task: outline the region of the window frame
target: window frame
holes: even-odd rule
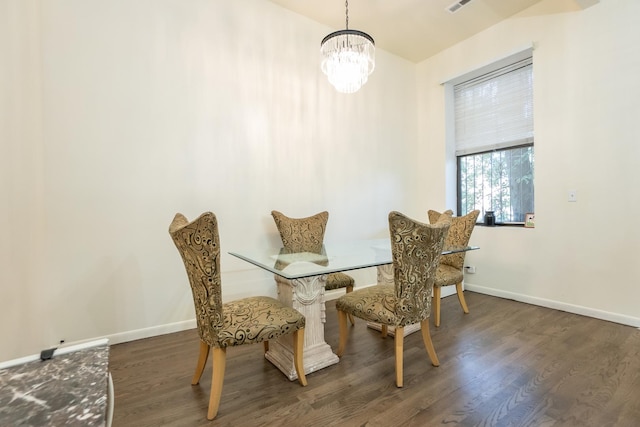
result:
[[[533,53],[533,42],[511,53],[488,62],[471,70],[441,81],[444,90],[445,104],[445,193],[446,206],[456,206],[458,216],[461,211],[461,205],[459,181],[458,155],[456,151],[455,128],[455,103],[454,86],[511,65],[524,59],[531,58],[532,66],[535,61]],[[475,153],[465,153],[460,156],[483,152],[514,148],[524,146],[535,146],[533,137],[526,140],[514,141],[514,144],[506,147],[493,147],[488,150],[480,150]],[[515,223],[510,222],[504,225],[524,225],[519,222]],[[483,224],[483,218],[479,216],[478,224]],[[534,195],[534,206],[535,204],[535,193]]]
[[[481,155],[498,152],[501,152],[526,148],[532,148],[535,154],[535,146],[533,141],[523,144],[519,144],[502,148],[483,151],[457,155],[456,158],[456,210],[462,215],[468,213],[463,210],[462,201],[462,196],[461,192],[462,188],[462,174],[460,164],[461,158]],[[525,221],[497,221],[498,216],[496,214],[496,225],[520,226],[524,226]],[[479,216],[477,224],[483,224],[484,220],[482,216]],[[477,206],[474,207],[482,212],[484,211]],[[535,190],[534,193],[534,200],[533,207],[535,207]],[[521,214],[525,215],[531,211],[527,210],[528,211]],[[533,165],[535,172],[535,162],[534,160]]]

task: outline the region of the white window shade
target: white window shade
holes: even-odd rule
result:
[[[533,143],[533,85],[532,58],[528,58],[511,65],[454,86],[455,110],[455,136],[457,156],[494,150],[504,148]]]

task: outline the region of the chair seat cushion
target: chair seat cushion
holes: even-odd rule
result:
[[[463,272],[456,268],[449,265],[439,264],[436,272],[436,276],[434,284],[434,287],[440,287],[444,286],[455,285],[463,281]]]
[[[217,343],[211,343],[217,347],[225,347],[251,343],[257,343],[270,340],[305,327],[305,317],[292,307],[288,307],[274,298],[262,296],[241,299],[223,304],[224,323]]]
[[[394,312],[396,301],[395,289],[394,285],[375,285],[345,294],[336,300],[336,309],[355,316],[364,320],[389,325],[395,325],[396,317]]]
[[[327,290],[331,290],[349,287],[350,286],[354,286],[354,279],[350,276],[344,273],[339,272],[337,273],[332,273],[328,274],[326,283],[325,288]]]

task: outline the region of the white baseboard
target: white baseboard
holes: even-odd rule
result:
[[[488,287],[471,284],[465,281],[464,288],[471,291],[549,308],[586,316],[640,328],[640,318],[633,317],[566,303],[501,290]],[[110,344],[117,344],[196,328],[195,318],[190,320],[124,332],[103,337],[109,339]],[[325,292],[325,300],[330,301],[338,298],[345,293],[344,288]],[[447,287],[442,289],[442,298],[455,293],[455,287]],[[357,286],[358,290],[375,284]]]
[[[104,336],[108,338],[111,345],[167,334],[196,328],[197,326],[195,318],[189,320],[140,329]],[[344,289],[338,289],[325,292],[325,300],[329,301],[337,299],[344,294]],[[374,285],[366,285],[362,286],[358,286],[359,289]]]
[[[471,291],[530,304],[563,311],[626,325],[640,328],[640,318],[624,315],[572,304],[526,295],[506,291],[483,286],[475,285],[465,282],[464,288]]]
[[[162,335],[197,328],[195,317],[194,319],[178,322],[140,329],[128,331],[107,336],[105,337],[109,339],[110,344],[116,344]]]

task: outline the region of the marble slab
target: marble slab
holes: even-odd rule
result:
[[[65,354],[54,354],[53,358],[45,361],[37,360],[2,369],[0,369],[0,425],[17,426],[105,426],[107,410],[109,346],[106,344],[81,350]]]

